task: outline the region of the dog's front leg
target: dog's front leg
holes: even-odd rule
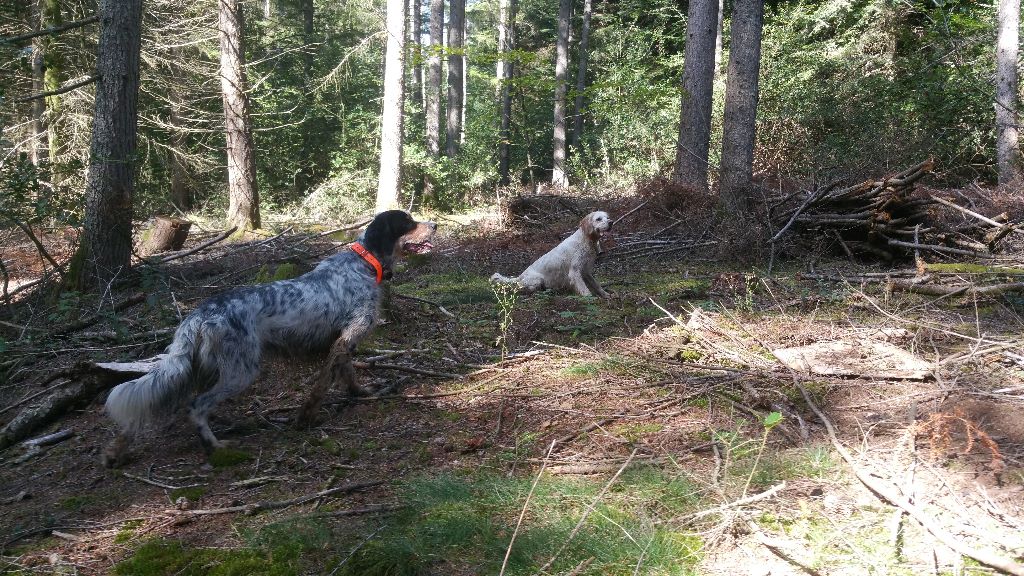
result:
[[[582,296],[592,296],[591,291],[587,285],[582,273],[578,270],[574,268],[569,270],[568,277],[569,283],[578,294]]]
[[[354,347],[347,338],[342,337],[337,339],[332,346],[327,363],[321,370],[314,380],[308,397],[298,413],[297,424],[304,427],[312,425],[316,421],[319,410],[327,393],[335,382],[340,382],[350,395],[359,396],[367,395],[366,391],[357,384],[355,371],[352,362],[352,351]]]
[[[584,272],[583,277],[584,281],[593,293],[598,296],[606,299],[610,297],[609,293],[605,291],[590,272]]]

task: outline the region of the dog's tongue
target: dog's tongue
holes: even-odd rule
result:
[[[433,249],[433,245],[429,241],[421,243],[407,243],[404,248],[409,252],[420,254],[429,252]]]

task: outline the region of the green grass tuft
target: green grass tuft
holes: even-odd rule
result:
[[[342,565],[339,573],[368,576],[456,573],[497,574],[533,478],[445,475],[408,482],[403,493],[406,507],[391,524]],[[675,532],[650,521],[656,515],[691,508],[696,500],[694,487],[683,477],[671,477],[656,468],[643,467],[625,472],[613,490],[609,491],[552,566],[550,573],[564,573],[589,558],[594,558],[582,574],[632,575],[642,557],[640,574],[688,575],[701,556],[702,542],[697,534]],[[532,574],[552,557],[566,541],[583,512],[607,479],[574,479],[543,477],[536,489],[512,550],[506,574]]]

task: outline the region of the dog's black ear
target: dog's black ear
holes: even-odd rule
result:
[[[585,236],[589,237],[593,237],[598,235],[598,231],[594,227],[591,215],[589,214],[584,216],[580,222],[580,227],[583,231]]]

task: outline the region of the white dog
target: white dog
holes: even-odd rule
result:
[[[530,293],[543,289],[562,290],[572,290],[581,295],[586,296],[595,295],[606,299],[610,295],[598,284],[593,275],[593,270],[598,254],[598,243],[603,233],[610,230],[612,223],[607,213],[602,211],[597,211],[589,214],[581,220],[579,229],[554,248],[538,259],[516,278],[509,278],[495,272],[490,281],[508,284],[518,284],[525,292]]]

